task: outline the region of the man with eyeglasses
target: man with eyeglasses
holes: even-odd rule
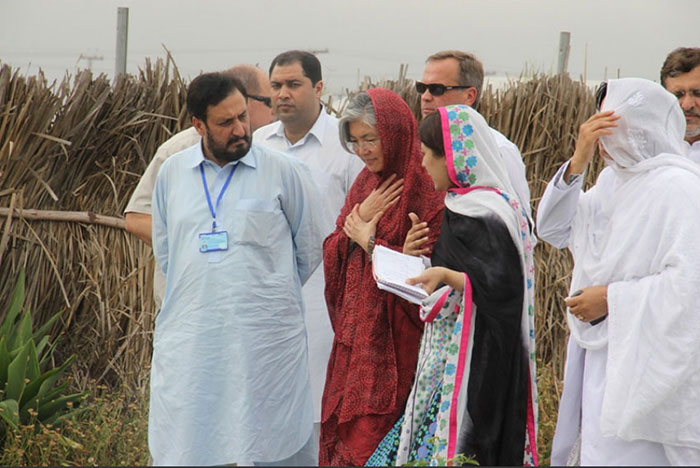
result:
[[[700,163],[700,48],[681,47],[672,51],[665,60],[660,73],[660,80],[663,87],[676,96],[683,111],[686,121],[685,141],[689,157],[694,161]]]
[[[339,138],[338,119],[328,114],[324,109],[320,99],[323,91],[321,64],[317,57],[306,51],[292,50],[281,53],[274,58],[269,68],[272,93],[272,105],[278,121],[257,130],[253,135],[254,140],[260,145],[283,151],[305,162],[311,170],[313,178],[323,196],[324,237],[334,230],[336,221],[351,186],[364,165],[360,159],[343,148]],[[321,264],[302,289],[305,306],[305,317],[308,335],[309,353],[309,365],[314,405],[314,441],[317,455],[320,432],[321,401],[333,336],[325,301],[325,283]]]
[[[160,146],[143,174],[130,199],[125,210],[125,218],[126,230],[135,235],[144,242],[151,246],[152,227],[151,200],[158,171],[165,160],[170,156],[198,143],[202,139],[194,127],[189,127],[173,136]],[[252,65],[242,64],[230,68],[227,72],[241,81],[248,92],[248,111],[251,130],[256,129],[273,121],[274,117],[271,109],[270,94],[270,84],[267,75],[260,69]],[[153,281],[153,298],[159,310],[164,295],[165,285],[165,277],[156,264]]]
[[[421,82],[416,82],[416,89],[421,97],[421,112],[423,117],[434,112],[440,107],[459,104],[466,105],[477,109],[483,85],[484,75],[483,65],[473,54],[455,50],[447,50],[438,52],[428,57]],[[491,128],[517,196],[530,219],[531,217],[530,194],[525,168],[519,148],[506,138],[503,134]]]

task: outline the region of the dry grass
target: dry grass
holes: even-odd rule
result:
[[[149,361],[153,311],[151,296],[152,264],[150,250],[124,231],[99,224],[26,219],[20,209],[87,212],[120,218],[130,194],[158,145],[183,127],[185,121],[184,84],[170,62],[159,61],[155,64],[148,63],[138,77],[130,76],[111,84],[105,76],[94,77],[88,70],[49,85],[42,76],[22,77],[5,65],[0,68],[0,208],[14,208],[16,217],[3,216],[0,225],[0,301],[5,301],[21,266],[27,265],[27,300],[38,324],[59,310],[64,310],[61,324],[53,331],[64,335],[59,352],[79,354],[80,370],[75,377],[84,384],[89,376],[113,384],[122,382],[135,390],[141,389],[147,378],[145,367]]]
[[[59,353],[80,356],[74,377],[80,390],[92,379],[142,395],[148,378],[154,310],[151,287],[153,265],[150,249],[120,228],[122,212],[139,178],[156,149],[167,138],[186,126],[184,99],[185,85],[169,59],[146,64],[137,76],[128,76],[113,83],[86,70],[51,85],[42,76],[26,77],[0,65],[0,272],[0,312],[22,265],[27,269],[27,300],[38,325],[59,310],[65,311],[53,334],[63,334]],[[526,164],[534,212],[548,180],[573,151],[578,125],[593,112],[592,90],[568,78],[540,75],[527,80],[519,80],[502,89],[485,88],[479,110],[487,120],[520,147]],[[567,333],[563,318],[563,298],[567,293],[572,264],[568,252],[555,250],[540,241],[535,250],[538,359],[540,363],[540,398],[543,402],[542,428],[551,426],[559,395]],[[418,118],[419,98],[403,68],[397,80],[363,83],[362,89],[378,86],[392,88],[407,101]],[[21,209],[84,212],[88,222],[37,219],[23,216]],[[541,450],[547,451],[551,432],[543,431]],[[89,213],[108,217],[103,225]],[[589,171],[589,184],[601,168]],[[336,103],[330,102],[330,113],[338,112]]]
[[[0,456],[0,465],[5,466],[145,466],[148,461],[147,432],[147,398],[135,399],[127,395],[128,390],[119,388],[110,390],[105,386],[100,386],[91,381],[87,389],[92,396],[80,406],[86,407],[84,411],[67,420],[59,426],[32,424],[22,426],[16,431],[9,432]]]

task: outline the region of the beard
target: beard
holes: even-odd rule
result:
[[[212,137],[211,133],[207,133],[206,141],[206,145],[216,159],[223,161],[230,162],[239,160],[249,152],[252,138],[247,134],[241,137],[232,137],[223,145],[219,145]],[[236,146],[234,150],[229,150],[229,147],[239,142],[244,143]]]
[[[691,124],[688,117],[694,117],[696,122],[700,117],[700,111],[693,108],[684,112],[686,119],[686,124],[685,138],[692,138],[697,137],[700,133],[700,123]]]

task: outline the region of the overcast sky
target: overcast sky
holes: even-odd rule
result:
[[[40,66],[51,80],[90,64],[79,56],[102,57],[92,60],[92,70],[114,74],[117,7],[129,7],[129,34],[127,72],[134,73],[144,65],[146,56],[155,59],[165,57],[164,47],[171,51],[181,73],[189,79],[201,72],[223,69],[238,63],[257,63],[266,70],[273,56],[287,49],[329,50],[320,54],[326,86],[332,93],[357,86],[358,79],[368,75],[374,79],[397,78],[400,64],[407,64],[409,78],[420,78],[425,57],[436,50],[454,48],[473,52],[484,62],[487,72],[516,78],[525,70],[549,72],[556,69],[560,31],[571,32],[569,71],[575,79],[585,74],[589,80],[600,80],[605,77],[636,76],[658,81],[658,71],[667,53],[677,46],[700,46],[700,0],[396,0],[9,0],[0,0],[0,61],[21,69],[24,73],[35,74]]]

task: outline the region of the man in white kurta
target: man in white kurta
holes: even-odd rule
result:
[[[279,54],[271,64],[272,102],[279,120],[255,131],[253,140],[261,145],[283,151],[306,163],[322,195],[323,211],[323,238],[335,230],[335,222],[345,201],[346,196],[356,177],[365,165],[358,157],[346,151],[339,142],[338,119],[326,113],[319,101],[323,87],[320,64],[315,56],[307,52],[292,51]],[[309,336],[309,355],[316,435],[320,429],[321,411],[321,402],[329,357],[333,341],[333,332],[328,315],[324,294],[325,284],[323,270],[321,265],[304,286],[302,291],[306,310],[306,323]]]
[[[135,188],[125,209],[125,216],[126,230],[137,236],[144,242],[151,246],[152,219],[151,214],[151,202],[155,183],[158,172],[163,162],[169,157],[199,142],[201,138],[194,127],[190,127],[172,136],[158,148]],[[248,93],[257,96],[259,100],[249,99],[248,108],[251,131],[256,129],[273,121],[273,115],[269,106],[270,85],[268,76],[256,66],[243,64],[230,68],[227,72],[232,74],[242,81]],[[159,267],[155,265],[153,280],[153,296],[156,307],[160,308],[163,298],[165,287],[165,278]]]
[[[311,440],[313,413],[308,367],[307,344],[301,288],[321,261],[320,195],[305,164],[285,154],[251,144],[243,87],[229,82],[236,79],[222,74],[204,74],[193,80],[188,90],[188,109],[193,115],[193,122],[203,141],[165,160],[158,174],[153,199],[153,245],[156,259],[166,275],[165,299],[155,325],[149,420],[149,446],[155,465],[206,465],[272,463],[308,465],[312,461]],[[222,90],[225,97],[208,95],[209,90]]]
[[[700,235],[700,168],[683,156],[684,118],[672,95],[645,79],[610,80],[602,111],[582,125],[574,157],[564,165],[549,184],[538,209],[537,223],[539,237],[558,248],[568,247],[573,254],[574,262],[567,320],[571,333],[567,356],[564,386],[552,451],[552,464],[614,465],[700,464],[700,316],[696,310],[700,281],[697,240]],[[597,141],[610,166],[602,171],[594,187],[582,193],[582,172],[589,163]]]

